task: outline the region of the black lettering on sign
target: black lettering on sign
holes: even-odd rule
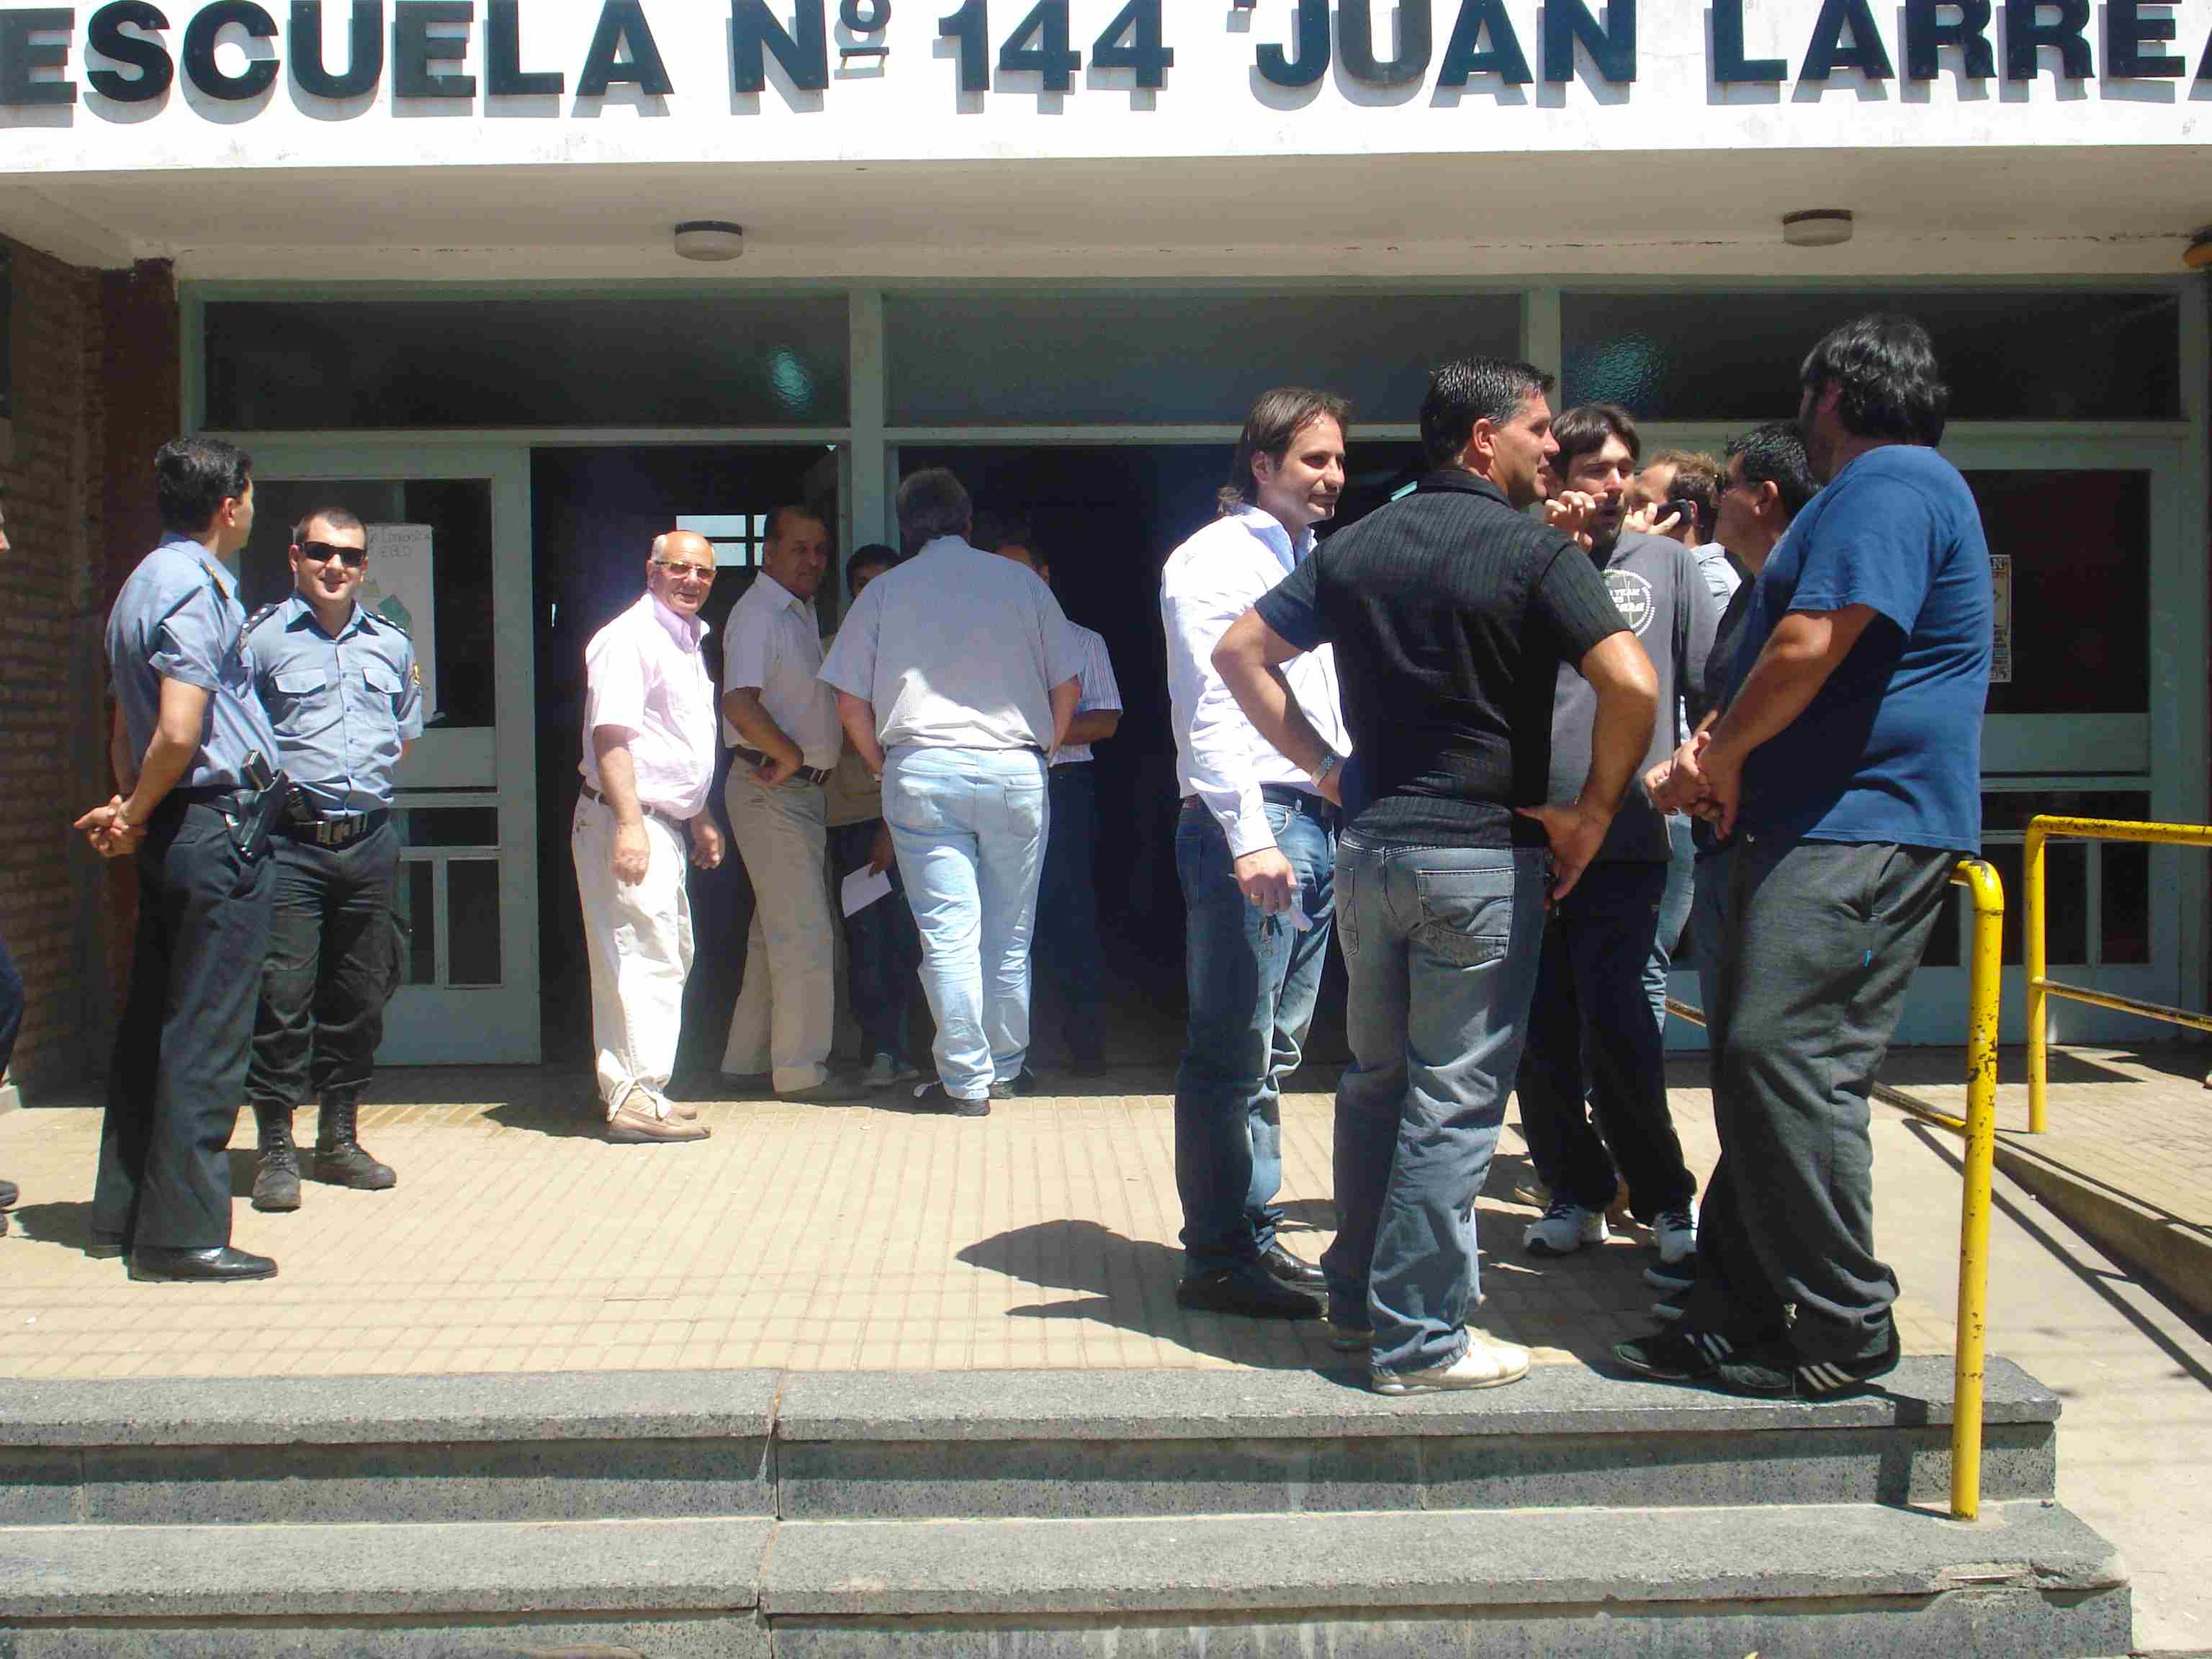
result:
[[[558,95],[565,90],[565,76],[560,71],[526,71],[521,65],[520,0],[489,0],[486,18],[486,92],[489,96],[532,96]]]
[[[41,34],[72,34],[76,14],[71,7],[0,10],[0,106],[73,106],[76,101],[76,86],[66,79],[33,80],[31,71],[43,68],[64,70],[68,64],[69,40],[38,41],[32,37]]]
[[[468,50],[467,30],[474,26],[473,0],[397,0],[392,37],[393,95],[398,98],[474,99],[477,84],[473,75],[432,72],[432,64],[463,61]],[[433,36],[433,27],[457,27],[465,32],[459,35]]]
[[[1713,0],[1712,15],[1714,79],[1718,84],[1778,84],[1787,79],[1788,64],[1784,58],[1748,59],[1745,56],[1744,0]]]
[[[1824,0],[1799,76],[1802,81],[1826,82],[1837,68],[1856,69],[1869,81],[1893,79],[1894,70],[1866,0]],[[1843,37],[1848,31],[1851,42],[1845,46]]]
[[[277,35],[276,25],[267,11],[252,0],[216,0],[195,14],[184,35],[180,58],[186,80],[208,96],[223,101],[247,101],[261,95],[273,84],[280,67],[274,56],[251,61],[237,76],[222,73],[214,51],[222,30],[236,25],[255,40],[272,40]]]
[[[1525,85],[1533,80],[1529,64],[1502,0],[1463,0],[1439,73],[1439,88],[1464,88],[1475,74],[1496,74],[1505,85]],[[1480,48],[1486,32],[1490,43],[1488,51]]]
[[[343,74],[331,74],[323,58],[323,24],[321,0],[293,0],[288,42],[292,75],[301,90],[313,96],[343,100],[373,93],[383,74],[385,54],[382,0],[352,0],[347,68]]]
[[[965,0],[957,11],[939,20],[939,36],[955,40],[957,44],[958,87],[962,93],[982,93],[989,89],[989,65],[988,53],[988,21],[987,0]]]
[[[1271,43],[1261,45],[1257,50],[1256,66],[1261,76],[1272,84],[1287,88],[1300,88],[1318,83],[1328,73],[1331,59],[1331,34],[1328,0],[1298,0],[1295,58],[1286,56],[1281,47]]]
[[[2039,72],[2040,48],[2055,48],[2061,54],[2061,72],[2065,78],[2087,79],[2094,74],[2092,52],[2085,34],[2091,15],[2090,0],[2006,0],[2006,78],[2014,81],[2033,81]],[[2056,18],[2045,20],[2044,13],[2057,13]]]
[[[771,52],[797,88],[811,91],[824,91],[829,83],[826,18],[823,0],[797,0],[791,27],[787,31],[769,10],[766,0],[732,0],[731,31],[733,87],[739,93],[755,94],[765,89],[765,57]]]
[[[2185,60],[2172,53],[2143,52],[2143,45],[2174,40],[2178,24],[2168,9],[2171,0],[2106,0],[2106,72],[2112,76],[2130,78],[2179,78],[2188,70]],[[2155,13],[2147,14],[2145,6],[2155,7]]]
[[[88,69],[84,79],[92,90],[115,102],[129,104],[155,101],[173,85],[175,67],[162,41],[151,37],[168,29],[167,16],[146,0],[115,0],[94,13],[88,26],[87,50],[136,70],[129,76],[111,69]],[[126,26],[140,33],[128,35],[123,32]]]
[[[1425,76],[1432,54],[1431,0],[1401,0],[1397,6],[1397,40],[1395,55],[1389,61],[1378,60],[1375,51],[1373,6],[1370,0],[1340,0],[1339,9],[1340,48],[1346,73],[1356,79],[1388,87],[1420,82]],[[1391,0],[1379,0],[1387,7]]]
[[[1035,71],[1041,75],[1043,90],[1063,93],[1072,89],[1073,71],[1081,69],[1081,55],[1069,47],[1067,0],[1041,0],[1001,46],[997,66],[1006,72]]]
[[[1542,9],[1541,36],[1542,74],[1547,82],[1566,82],[1573,77],[1577,43],[1587,50],[1601,79],[1615,83],[1632,82],[1636,77],[1637,19],[1635,0],[1612,0],[1607,7],[1607,25],[1601,27],[1583,0],[1546,0]]]
[[[1991,0],[1905,0],[1904,27],[1905,72],[1908,80],[1923,81],[1936,79],[1942,48],[1957,46],[1963,53],[1963,73],[1967,79],[1985,80],[1996,76],[1995,55],[1987,37],[1992,16]],[[1954,19],[1945,19],[1946,11],[1959,14]]]
[[[674,90],[639,0],[606,0],[579,81],[578,94],[583,97],[602,97],[615,82],[635,84],[647,95],[665,96]],[[618,57],[626,51],[627,59]]]
[[[1091,51],[1091,64],[1095,69],[1133,70],[1137,88],[1158,90],[1164,85],[1164,70],[1174,64],[1175,53],[1164,45],[1161,0],[1131,0],[1097,38]]]

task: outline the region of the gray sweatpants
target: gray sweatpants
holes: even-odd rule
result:
[[[1742,1342],[1785,1335],[1801,1360],[1836,1362],[1870,1357],[1887,1346],[1898,1279],[1874,1253],[1869,1095],[1910,984],[1944,903],[1957,853],[1886,843],[1776,842],[1746,837],[1721,862],[1727,886],[1713,984],[1703,987],[1714,1054],[1714,1106],[1722,1154],[1700,1213],[1698,1277],[1684,1322]]]

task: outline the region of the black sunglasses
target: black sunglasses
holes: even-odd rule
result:
[[[306,558],[320,563],[335,558],[349,568],[358,569],[365,566],[368,556],[365,548],[350,547],[310,540],[299,544],[299,552]]]

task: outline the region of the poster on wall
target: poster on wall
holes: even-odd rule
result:
[[[2006,555],[1990,555],[1992,583],[1993,650],[1990,678],[1991,684],[2009,684],[2013,679],[2011,639],[2013,616],[2012,558]]]
[[[424,721],[435,719],[441,712],[436,677],[435,624],[433,574],[433,529],[428,524],[372,524],[366,526],[368,562],[356,602],[397,623],[410,635],[421,677]]]

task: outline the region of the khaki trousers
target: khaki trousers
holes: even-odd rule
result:
[[[782,1093],[813,1088],[827,1079],[836,1018],[836,929],[826,887],[826,798],[821,786],[792,781],[774,789],[763,787],[740,763],[730,773],[724,794],[733,838],[756,896],[742,988],[732,1017],[721,1070],[736,1074],[771,1072],[774,1088]]]

